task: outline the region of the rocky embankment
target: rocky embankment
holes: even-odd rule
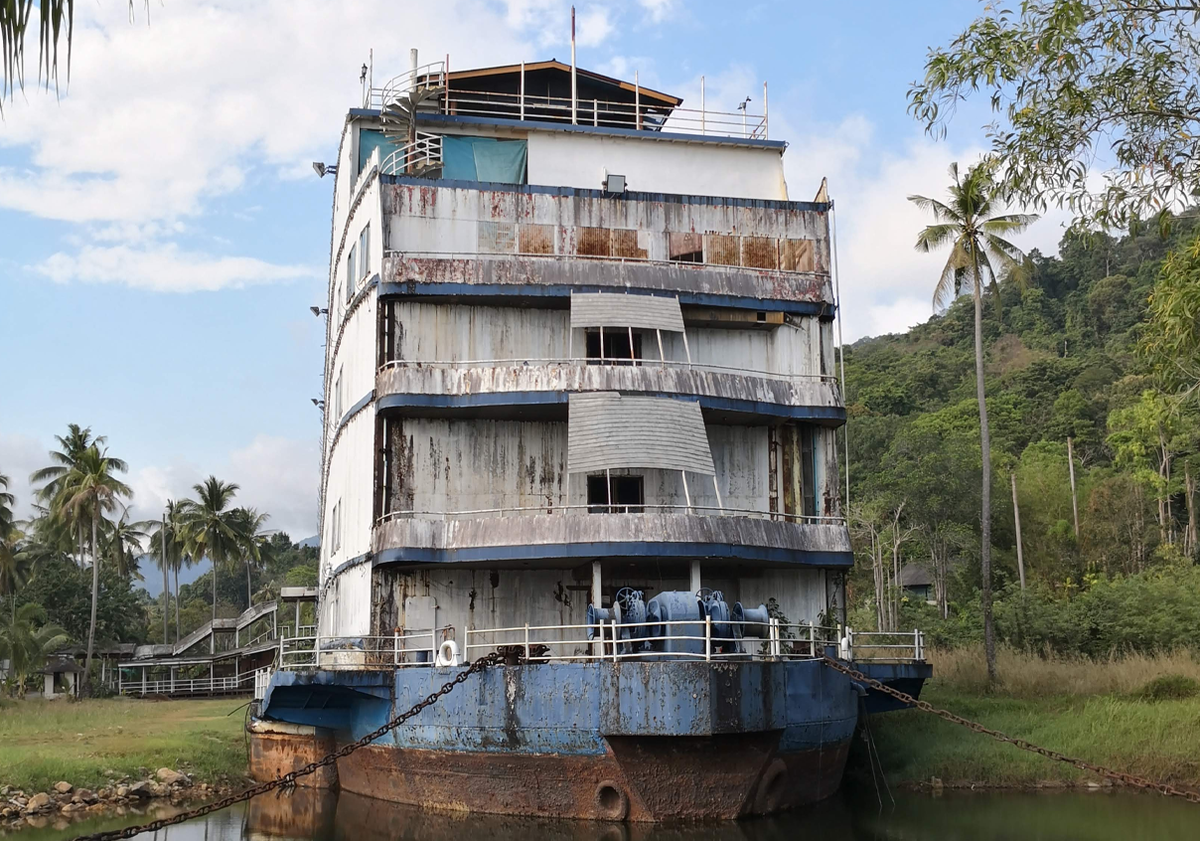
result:
[[[227,788],[195,783],[184,773],[164,767],[146,779],[118,778],[114,774],[106,785],[95,790],[78,787],[67,781],[59,781],[47,791],[29,792],[0,785],[0,827],[12,830],[26,826],[66,828],[73,821],[110,815],[170,813],[193,801],[209,800],[226,793]]]

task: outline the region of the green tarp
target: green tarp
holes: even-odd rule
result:
[[[494,138],[445,136],[443,140],[443,178],[453,180],[526,184],[527,141],[523,140],[499,140]]]

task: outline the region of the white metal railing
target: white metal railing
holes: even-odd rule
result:
[[[517,506],[446,511],[403,510],[389,512],[377,519],[378,524],[394,519],[423,519],[434,520],[483,519],[516,516],[530,516],[547,514],[576,515],[603,513],[643,514],[647,513],[696,514],[703,516],[735,516],[812,525],[845,525],[846,519],[842,517],[797,514],[694,504],[662,504],[648,503],[633,505],[598,504],[579,503],[569,504],[530,506]]]
[[[439,647],[447,633],[452,633],[452,629],[445,627],[429,630],[419,630],[380,636],[353,635],[329,636],[315,634],[280,639],[277,667],[287,669],[310,668],[346,668],[355,669],[388,668],[433,664]]]
[[[924,660],[923,632],[916,630],[910,633],[862,633],[805,623],[788,623],[772,618],[766,622],[720,621],[707,616],[690,619],[633,623],[613,621],[591,624],[528,625],[485,629],[467,629],[457,666],[496,650],[534,663],[638,660],[723,661],[812,660],[832,653],[846,660],[862,662],[908,662]],[[281,668],[295,669],[314,668],[388,669],[409,666],[429,666],[439,662],[435,645],[454,639],[456,629],[449,625],[433,631],[377,637],[310,637],[281,641]],[[443,658],[441,666],[453,664]]]
[[[666,104],[646,102],[635,91],[635,101],[631,103],[578,97],[574,102],[575,124],[586,126],[673,132],[706,136],[751,139],[768,139],[768,114],[755,114],[741,108],[731,112],[675,107]],[[397,76],[381,88],[371,88],[368,101],[371,108],[380,108],[419,85],[444,89],[438,97],[438,112],[458,116],[479,116],[547,122],[572,123],[572,97],[543,95],[527,92],[506,92],[445,89],[446,78],[442,61]]]
[[[589,357],[562,357],[554,358],[419,361],[413,360],[392,360],[381,364],[380,370],[396,367],[442,369],[459,369],[477,367],[520,367],[538,365],[562,365],[566,366],[605,365],[654,368],[675,368],[693,371],[732,374],[791,382],[804,381],[837,382],[837,375],[789,373],[772,372],[680,360],[658,360],[649,358]]]
[[[120,677],[117,688],[119,694],[139,696],[156,695],[201,695],[238,694],[252,691],[255,686],[256,672],[248,671],[237,675],[221,677],[183,678],[179,677],[167,678],[140,678],[127,679]]]
[[[423,65],[400,74],[392,78],[379,88],[370,88],[365,106],[377,109],[418,87],[444,88],[446,81],[446,66],[444,60]]]
[[[415,141],[395,150],[385,157],[380,164],[380,174],[387,175],[419,174],[430,168],[441,167],[443,162],[443,151],[442,136],[418,131]]]
[[[254,673],[254,694],[253,696],[255,700],[263,700],[264,698],[272,676],[274,672],[274,668],[270,667],[265,667],[256,670]]]

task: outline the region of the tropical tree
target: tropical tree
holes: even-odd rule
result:
[[[90,621],[85,663],[85,675],[89,675],[94,645],[101,556],[99,549],[99,525],[104,513],[115,509],[119,497],[132,497],[132,490],[115,475],[125,469],[124,462],[107,456],[107,451],[101,451],[94,442],[75,461],[68,473],[62,477],[61,489],[56,497],[55,505],[58,510],[70,513],[76,520],[91,519],[92,588]]]
[[[25,41],[34,19],[32,14],[33,0],[3,0],[0,4],[0,71],[0,103],[6,95],[10,99],[16,89],[24,87],[24,73]],[[59,46],[65,37],[68,77],[72,43],[74,3],[70,0],[39,0],[39,8],[36,20],[38,32],[38,78],[48,87],[52,79],[57,89]],[[134,1],[128,0],[131,19],[134,11]],[[149,15],[149,0],[146,0],[146,10]]]
[[[64,436],[55,436],[59,449],[49,451],[50,465],[35,472],[30,476],[30,484],[42,485],[36,493],[37,500],[50,508],[52,522],[47,524],[55,526],[54,531],[62,533],[64,540],[69,533],[77,548],[77,563],[83,564],[85,534],[88,524],[85,519],[72,518],[72,511],[53,506],[62,489],[64,480],[81,456],[92,446],[103,447],[107,440],[105,436],[92,436],[91,428],[72,423],[68,425],[68,433]],[[128,471],[128,465],[122,460],[110,457],[113,469],[119,472]],[[44,537],[51,537],[47,530]]]
[[[944,307],[965,290],[970,288],[974,299],[974,339],[977,399],[979,415],[982,477],[981,512],[981,593],[988,681],[995,682],[995,636],[992,612],[991,567],[991,452],[985,389],[982,329],[982,292],[987,284],[998,301],[997,267],[1019,281],[1024,280],[1023,253],[1005,237],[1022,231],[1036,220],[1035,216],[1023,214],[991,215],[1002,207],[1002,198],[988,166],[978,163],[961,176],[956,162],[948,170],[952,180],[948,203],[917,195],[908,198],[920,208],[932,212],[935,223],[920,231],[915,248],[924,253],[950,246],[950,255],[936,284],[933,298],[934,308]]]
[[[11,609],[15,619],[17,593],[27,581],[32,568],[31,556],[23,551],[19,544],[24,534],[13,524],[0,522],[0,597],[11,597]]]
[[[44,664],[45,659],[69,641],[68,635],[58,626],[46,623],[46,613],[40,605],[28,602],[16,610],[8,623],[0,625],[0,660],[9,660],[10,679],[15,685],[17,694],[23,697],[25,684],[30,673]]]
[[[945,47],[929,51],[924,78],[909,90],[910,112],[932,133],[942,135],[961,101],[975,94],[988,98],[997,119],[986,128],[1005,189],[1028,208],[1054,204],[1068,207],[1081,225],[1098,228],[1120,227],[1193,201],[1200,178],[1200,4],[1183,0],[1025,0],[986,4],[982,15]],[[1104,179],[1088,178],[1097,159],[1105,166]]]
[[[129,519],[129,507],[125,506],[119,518],[107,525],[101,537],[101,554],[112,563],[120,575],[127,579],[145,580],[138,567],[138,561],[143,552],[144,545],[149,536],[149,530],[154,524],[149,521],[133,521]]]
[[[148,553],[163,574],[164,592],[164,643],[168,641],[168,618],[171,590],[169,573],[174,573],[175,607],[175,641],[181,638],[178,596],[178,575],[182,566],[191,566],[191,559],[185,550],[185,525],[188,509],[188,501],[167,500],[162,522],[150,525],[154,530],[148,541]]]
[[[255,509],[242,507],[234,510],[234,525],[241,542],[241,552],[246,570],[247,596],[247,608],[253,605],[252,569],[261,568],[264,546],[270,538],[262,529],[270,514],[260,513]]]
[[[212,475],[203,482],[192,487],[198,499],[187,502],[186,522],[184,528],[186,553],[195,559],[207,557],[212,565],[212,617],[215,622],[217,607],[217,576],[219,568],[228,566],[232,561],[239,558],[244,541],[238,529],[238,516],[230,505],[240,486],[236,484],[223,482]]]
[[[15,498],[13,494],[8,491],[10,480],[8,476],[0,473],[0,529],[2,529],[7,525],[11,525],[13,521],[13,515],[12,510],[15,503]]]

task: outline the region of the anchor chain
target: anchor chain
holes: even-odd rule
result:
[[[1016,747],[1075,767],[1115,781],[1128,786],[1157,792],[1163,795],[1182,798],[1192,803],[1200,804],[1200,793],[1149,780],[1132,774],[1116,771],[1033,744],[1025,740],[1011,737],[923,701],[901,691],[888,686],[828,656],[821,656],[821,663],[871,688],[896,699],[907,705],[935,715],[942,719]]]
[[[468,668],[421,701],[375,730],[359,739],[320,759],[272,780],[260,783],[207,804],[182,812],[173,816],[126,828],[77,837],[72,841],[117,841],[131,838],[144,832],[153,832],[215,812],[273,790],[292,788],[298,778],[309,775],[369,744],[402,724],[439,700],[473,675],[501,661],[499,655],[491,653],[473,662]]]

